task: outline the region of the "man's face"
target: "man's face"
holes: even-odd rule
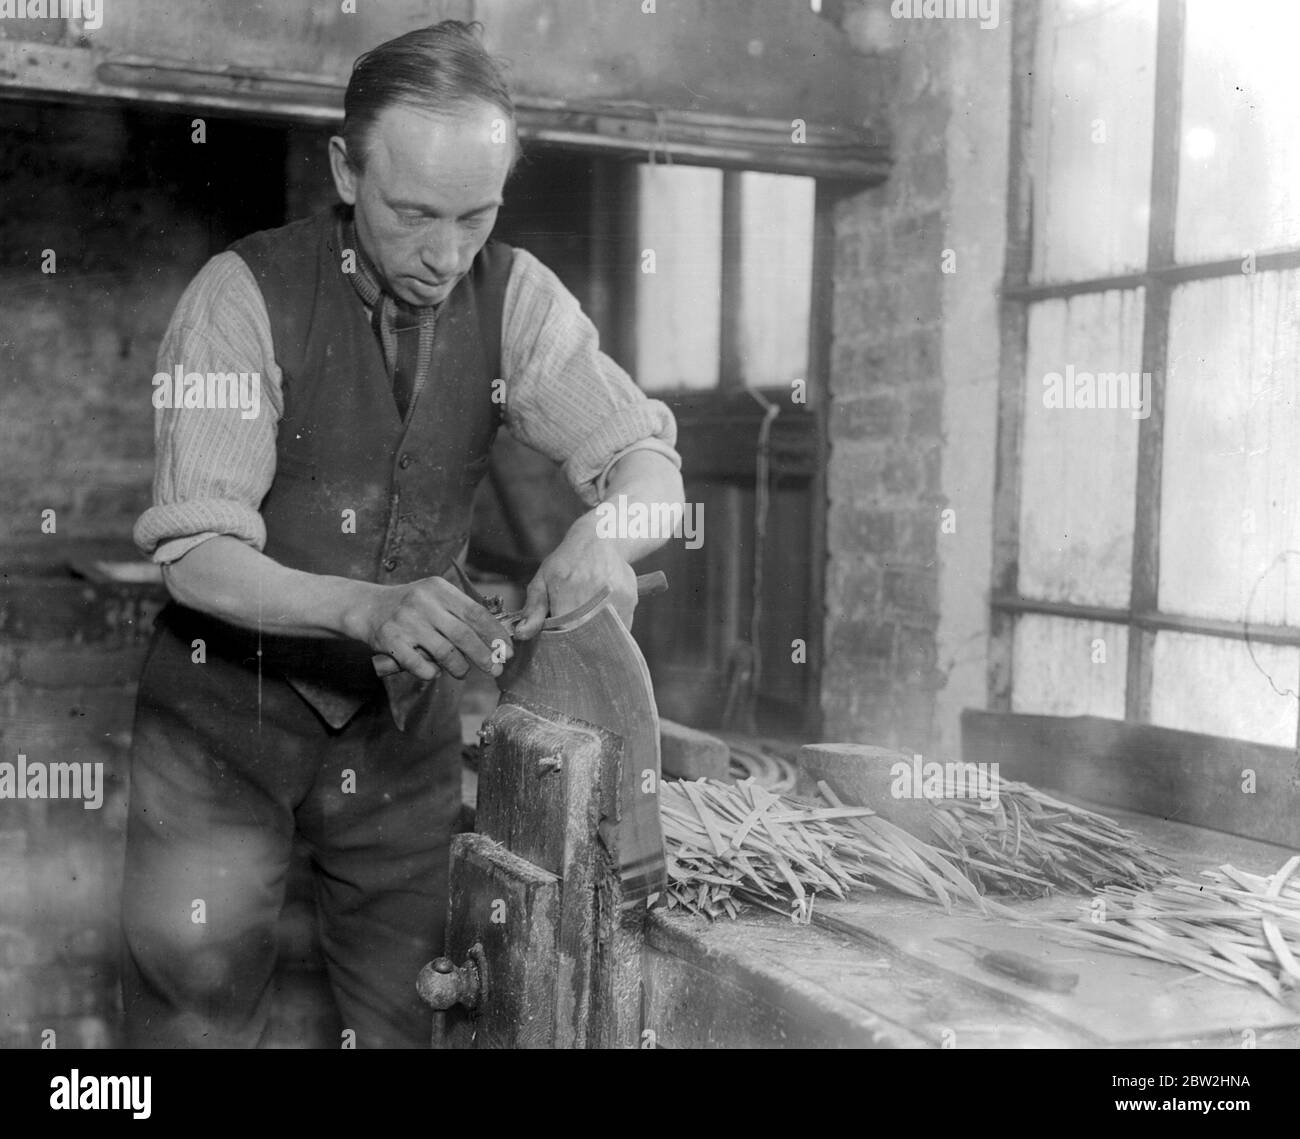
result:
[[[493,229],[513,155],[513,126],[503,123],[502,111],[489,103],[476,103],[447,116],[400,104],[385,108],[371,126],[362,172],[348,166],[342,138],[331,139],[331,165],[340,198],[354,208],[358,237],[389,293],[414,306],[441,304],[468,270]]]

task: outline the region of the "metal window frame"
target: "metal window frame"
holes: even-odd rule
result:
[[[1014,629],[1017,616],[1032,613],[1123,625],[1129,629],[1124,719],[1135,722],[1150,721],[1155,637],[1164,630],[1259,643],[1300,646],[1300,626],[1262,626],[1162,612],[1158,604],[1160,523],[1165,394],[1171,297],[1177,285],[1241,273],[1241,259],[1177,263],[1175,247],[1187,10],[1184,0],[1160,0],[1157,24],[1150,218],[1145,268],[1131,272],[1065,281],[1031,283],[1033,183],[1027,159],[1034,126],[1031,113],[1040,13],[1037,4],[1018,7],[1013,29],[1013,70],[1007,214],[1008,230],[1006,266],[1000,294],[1000,358],[997,463],[995,479],[993,561],[988,669],[988,702],[991,710],[1009,712],[1014,674]],[[1095,293],[1143,288],[1142,371],[1152,374],[1150,415],[1139,424],[1130,602],[1129,608],[1112,608],[1024,597],[1018,589],[1020,497],[1029,309],[1034,303]],[[1300,247],[1257,254],[1256,273],[1300,268]]]

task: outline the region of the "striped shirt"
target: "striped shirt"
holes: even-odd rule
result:
[[[194,410],[162,407],[155,414],[156,459],[152,505],[137,521],[133,535],[139,548],[159,564],[170,564],[210,537],[229,534],[261,551],[267,538],[259,507],[271,487],[276,467],[276,433],[283,406],[280,368],[276,365],[269,315],[253,274],[237,253],[225,252],[208,261],[182,295],[159,349],[157,371],[171,375],[178,365],[187,373],[258,373],[261,381],[260,414],[246,419],[239,408]],[[638,449],[656,450],[680,468],[674,416],[663,402],[645,397],[622,368],[599,350],[597,331],[557,276],[525,250],[516,249],[505,295],[501,347],[505,388],[504,423],[516,438],[560,464],[569,483],[589,506],[601,500],[610,468],[625,455]]]

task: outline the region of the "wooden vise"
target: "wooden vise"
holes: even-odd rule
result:
[[[520,644],[500,683],[501,701],[482,729],[476,831],[452,840],[446,956],[425,966],[417,985],[434,1010],[433,1047],[636,1047],[642,1042],[641,954],[648,902],[664,883],[664,853],[659,811],[659,723],[649,673],[638,647],[610,604],[607,591],[572,614],[549,620],[537,638]]]

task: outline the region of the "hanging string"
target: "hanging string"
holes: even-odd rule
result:
[[[750,627],[750,641],[753,651],[753,665],[751,677],[751,707],[758,694],[762,673],[762,658],[760,645],[765,547],[770,508],[770,438],[772,425],[781,409],[755,389],[746,388],[750,395],[765,411],[764,417],[759,427],[756,458],[755,486],[754,529],[755,534]]]

